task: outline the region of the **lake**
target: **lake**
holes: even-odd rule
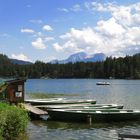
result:
[[[45,93],[62,94],[60,93],[69,94],[75,94],[80,96],[69,96],[69,98],[85,98],[92,99],[90,98],[97,100],[97,103],[111,103],[124,104],[124,108],[133,109],[140,109],[140,80],[115,80],[95,79],[30,79],[26,81],[25,87],[26,97],[28,97],[28,93]],[[135,122],[107,123],[98,123],[90,125],[88,124],[82,123],[84,124],[76,123],[57,122],[55,121],[33,121],[29,123],[27,131],[28,131],[28,135],[30,140],[38,140],[36,139],[44,140],[48,139],[49,140],[86,140],[117,140],[118,138],[118,133],[122,133],[122,132],[130,134],[130,133],[135,134],[139,134],[140,132],[140,122]],[[100,81],[106,81],[111,83],[110,85],[106,85],[98,86],[95,84]]]

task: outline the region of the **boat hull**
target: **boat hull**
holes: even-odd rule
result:
[[[110,85],[110,83],[108,82],[97,82],[96,85]]]
[[[91,112],[87,113],[87,112],[82,113],[84,112],[65,111],[49,110],[48,111],[49,115],[51,120],[66,121],[84,122],[86,122],[90,120],[92,122],[111,122],[128,121],[133,121],[140,120],[140,113],[135,113],[129,112],[125,113],[113,112],[95,113],[89,113]]]

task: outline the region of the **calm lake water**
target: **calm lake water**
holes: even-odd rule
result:
[[[98,104],[99,103],[111,103],[124,104],[124,108],[133,109],[140,109],[140,80],[106,80],[102,79],[98,80],[92,79],[46,79],[48,80],[42,79],[34,79],[30,80],[27,80],[25,87],[26,94],[27,96],[25,97],[28,97],[28,93],[34,92],[37,93],[37,92],[42,93],[49,93],[58,94],[62,93],[67,94],[75,94],[80,96],[72,96],[74,97],[69,96],[69,98],[81,98],[96,99]],[[38,140],[36,139],[45,140],[85,140],[117,140],[118,138],[118,133],[122,133],[122,132],[130,134],[130,133],[135,134],[140,134],[140,122],[133,122],[109,123],[99,123],[90,125],[88,124],[58,122],[54,121],[32,121],[28,126],[28,135],[30,140]],[[107,81],[111,83],[110,85],[106,86],[97,86],[96,83],[100,81]]]

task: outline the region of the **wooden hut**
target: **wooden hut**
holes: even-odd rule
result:
[[[26,80],[24,79],[16,79],[7,81],[4,82],[8,85],[7,86],[5,93],[6,95],[5,96],[8,103],[9,101],[12,105],[14,103],[15,104],[19,103],[24,102],[24,84]]]

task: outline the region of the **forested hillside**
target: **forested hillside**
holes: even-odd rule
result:
[[[127,56],[123,58],[114,58],[110,57],[106,58],[106,60],[102,62],[90,62],[88,63],[80,62],[72,64],[73,63],[63,64],[51,64],[38,61],[37,61],[33,64],[21,65],[17,64],[13,64],[10,60],[6,55],[0,55],[0,77],[18,77],[37,78],[86,78],[109,78],[111,77],[117,79],[140,79],[140,53],[132,56]]]

